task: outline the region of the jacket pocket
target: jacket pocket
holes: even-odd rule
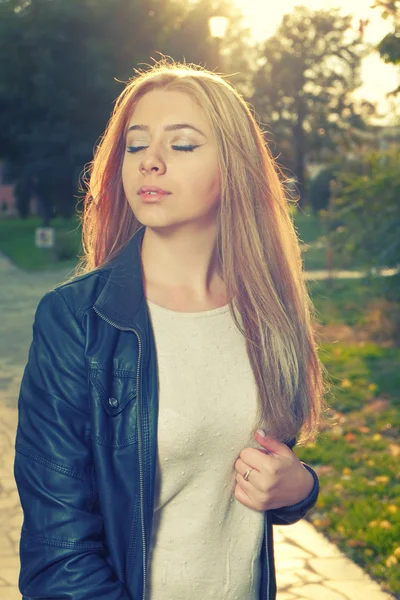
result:
[[[104,446],[119,447],[126,446],[134,443],[137,435],[136,429],[137,421],[137,397],[136,374],[129,371],[109,370],[98,367],[89,370],[89,380],[91,411],[91,436],[94,442]]]

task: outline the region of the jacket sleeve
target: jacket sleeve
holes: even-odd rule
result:
[[[304,517],[307,512],[314,506],[318,498],[319,492],[319,482],[318,477],[314,470],[309,465],[302,463],[305,468],[310,472],[314,480],[314,485],[309,495],[305,499],[293,505],[279,508],[271,511],[272,519],[272,523],[278,525],[286,525],[295,523]],[[290,449],[294,447],[296,442],[296,438],[287,443]]]
[[[24,516],[20,544],[20,562],[19,589],[26,600],[37,600],[47,598],[55,600],[132,600],[123,584],[116,576],[107,560],[107,550],[104,539],[102,518],[98,508],[95,479],[88,432],[90,423],[84,351],[84,331],[58,291],[51,291],[43,297],[37,308],[33,328],[33,338],[21,385],[18,403],[18,420],[14,472]]]

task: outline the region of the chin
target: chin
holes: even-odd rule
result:
[[[144,226],[151,229],[158,230],[175,229],[185,224],[185,223],[180,220],[178,221],[174,221],[167,216],[163,215],[148,214],[149,212],[146,208],[143,210],[134,211],[135,218]]]
[[[135,207],[131,207],[136,219],[144,226],[154,229],[164,229],[177,230],[181,228],[191,228],[199,230],[205,227],[208,228],[211,220],[213,224],[216,220],[216,213],[212,213],[184,215],[175,212],[175,215],[171,215],[170,209],[167,211],[162,210],[162,207],[149,204],[141,204]]]

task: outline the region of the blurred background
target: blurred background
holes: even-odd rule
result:
[[[253,106],[271,150],[281,168],[300,240],[310,293],[316,308],[315,322],[322,359],[331,376],[330,411],[318,442],[300,450],[301,458],[319,469],[322,487],[320,501],[307,518],[390,592],[400,595],[400,476],[399,472],[400,390],[400,123],[400,0],[279,0],[0,0],[0,251],[2,259],[0,302],[11,324],[0,342],[0,363],[12,354],[17,383],[26,356],[34,308],[40,296],[71,272],[81,252],[79,218],[82,207],[81,176],[109,119],[114,101],[137,68],[144,68],[164,55],[179,61],[193,62],[225,75]]]

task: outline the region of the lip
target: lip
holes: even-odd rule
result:
[[[144,186],[139,189],[138,194],[144,203],[157,203],[164,199],[164,198],[171,193],[155,186]],[[151,194],[146,192],[154,192]]]
[[[146,193],[147,192],[155,192],[159,195],[167,195],[171,193],[167,191],[155,186],[142,186],[138,191],[138,195],[141,195]]]

